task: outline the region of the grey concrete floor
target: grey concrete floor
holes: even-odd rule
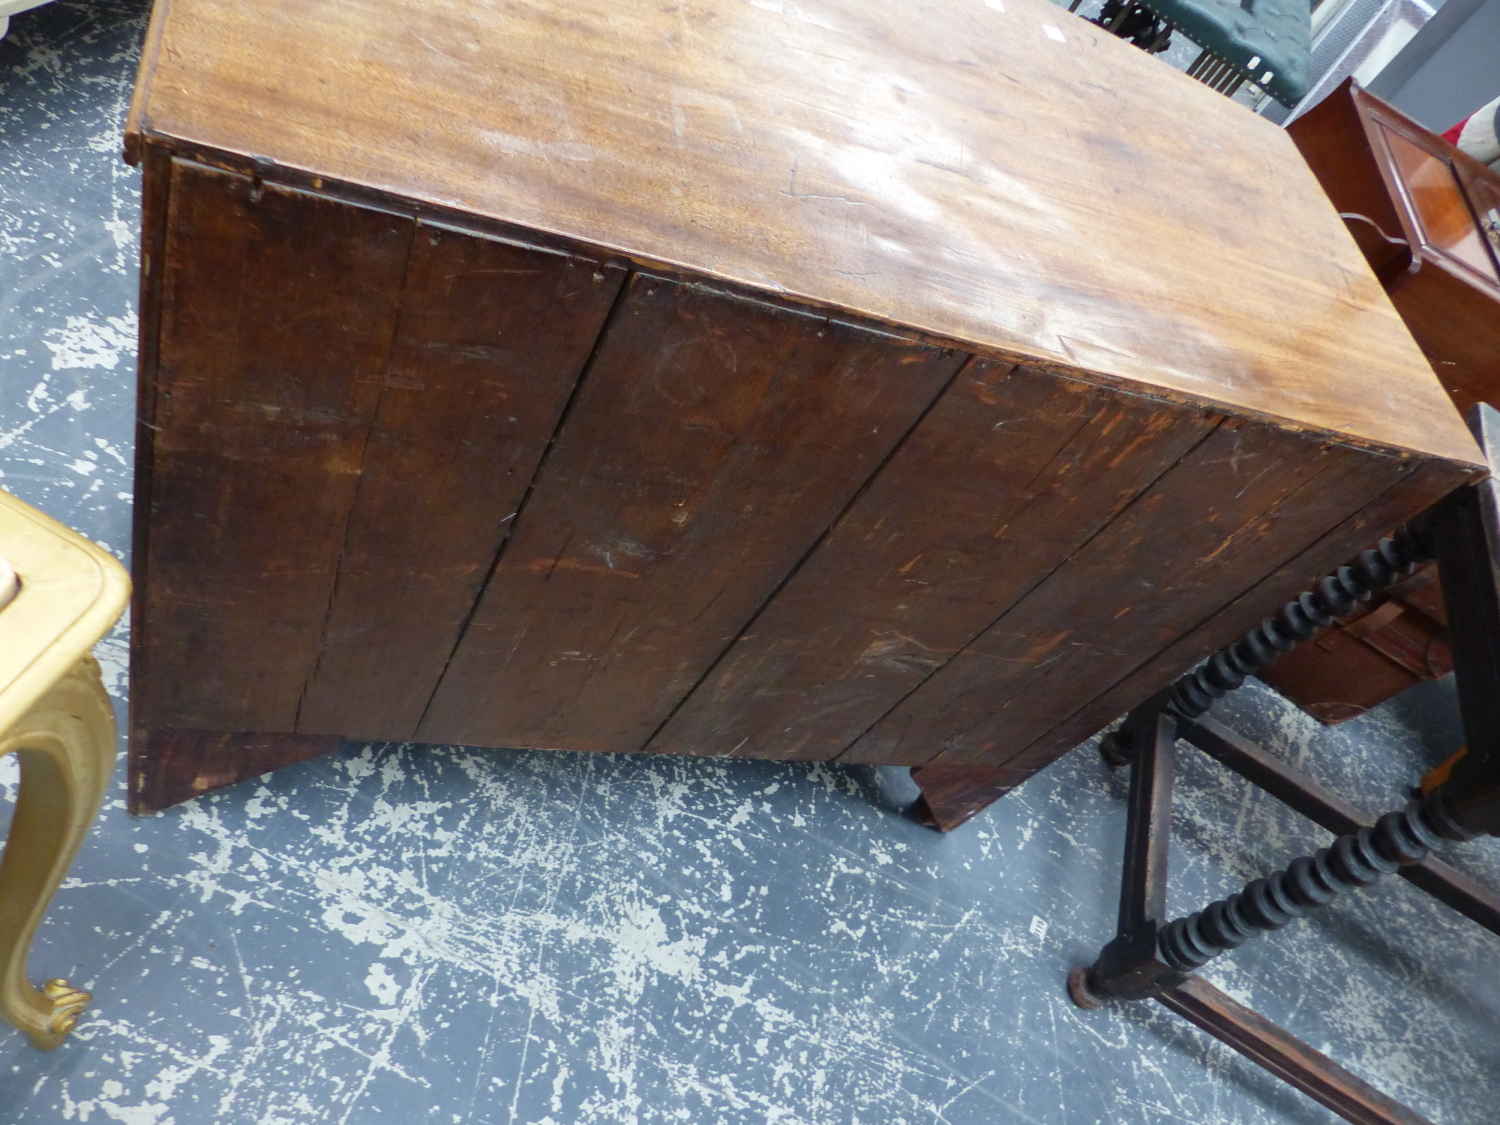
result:
[[[128,818],[117,787],[41,932],[32,977],[64,975],[94,991],[98,1002],[62,1049],[39,1054],[17,1032],[0,1032],[0,1122],[123,1122],[129,1125],[410,1121],[542,1125],[1091,1125],[1316,1125],[1334,1117],[1152,1004],[1081,1013],[1062,991],[1068,969],[1090,960],[1113,927],[1126,784],[1086,745],[955,834],[940,837],[904,815],[914,789],[901,771],[765,763],[361,745],[146,819]],[[60,1],[16,19],[0,50],[0,485],[128,557],[138,178],[117,156],[144,13],[140,0]],[[1444,1125],[1500,1120],[1500,998],[1495,939],[1394,879],[1211,966],[1208,977]],[[1459,740],[1446,685],[1434,685],[1341,728],[1325,730],[1255,685],[1223,708],[1245,729],[1372,810],[1401,804],[1404,787]],[[1187,749],[1174,830],[1172,907],[1185,913],[1328,838]],[[1455,856],[1475,873],[1500,873],[1500,852],[1488,841]],[[100,650],[116,693],[124,687],[123,625]],[[13,800],[16,773],[0,771],[0,809]]]

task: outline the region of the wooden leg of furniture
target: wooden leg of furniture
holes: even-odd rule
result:
[[[1157,1000],[1355,1125],[1430,1125],[1427,1119],[1374,1089],[1262,1016],[1236,1003],[1193,974],[1211,960],[1387,875],[1399,874],[1494,932],[1500,922],[1500,896],[1431,855],[1439,845],[1500,834],[1500,583],[1496,578],[1500,547],[1500,413],[1481,404],[1469,421],[1492,466],[1492,476],[1464,487],[1431,511],[1339,569],[1171,686],[1136,708],[1102,746],[1108,760],[1131,766],[1132,774],[1118,932],[1091,967],[1075,969],[1068,978],[1068,993],[1081,1008],[1097,1008],[1112,1000]],[[1465,738],[1465,748],[1426,778],[1410,803],[1375,820],[1209,717],[1213,704],[1276,659],[1433,557],[1439,564]],[[1165,909],[1173,753],[1181,738],[1338,836],[1333,843],[1188,916],[1166,921]]]
[[[1337,837],[1356,832],[1360,827],[1374,823],[1368,816],[1290,764],[1265,751],[1205,715],[1181,728],[1180,737]],[[1419,862],[1402,867],[1395,873],[1495,934],[1500,935],[1500,894],[1432,854]]]
[[[237,733],[166,728],[136,728],[132,735],[129,759],[129,810],[135,816],[154,813],[214,790],[317,757],[337,749],[345,740],[335,736],[282,733]]]
[[[980,766],[960,765],[926,765],[912,768],[910,775],[921,791],[921,795],[911,811],[920,823],[943,832],[951,831],[966,822],[1008,792],[1016,785],[1011,771]]]
[[[40,991],[29,985],[26,974],[27,957],[35,931],[100,807],[116,756],[116,731],[111,706],[93,657],[84,657],[0,737],[0,754],[16,752],[22,769],[19,794],[0,866],[0,1014],[26,1033],[37,1047],[47,1050],[57,1047],[71,1030],[91,997],[60,979],[48,980]]]
[[[1118,999],[1154,999],[1354,1125],[1433,1125],[1428,1119],[1386,1095],[1258,1013],[1230,999],[1203,978],[1178,968],[1163,956],[1171,805],[1177,739],[1181,738],[1202,749],[1321,824],[1358,827],[1372,822],[1320,788],[1288,767],[1270,768],[1260,754],[1226,733],[1209,719],[1185,722],[1171,712],[1146,705],[1133,714],[1112,745],[1132,768],[1118,932],[1091,968],[1075,968],[1068,980],[1068,993],[1078,1006],[1092,1010]],[[1429,857],[1422,866],[1448,893],[1432,892],[1449,902],[1468,888],[1446,886],[1445,878],[1450,869]],[[1471,903],[1482,915],[1485,902]],[[1476,886],[1480,900],[1490,893]]]
[[[1197,975],[1156,997],[1158,1002],[1355,1125],[1432,1125],[1430,1120],[1389,1097],[1251,1009],[1240,1004]]]

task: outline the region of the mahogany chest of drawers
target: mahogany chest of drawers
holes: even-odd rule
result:
[[[132,702],[132,800],[149,810],[357,739],[974,767],[1014,785],[1249,625],[1283,597],[1479,471],[1473,442],[1290,140],[1271,124],[1042,0],[912,6],[883,0],[691,0],[675,5],[575,2],[158,0],[126,143],[146,183]]]
[[[1399,313],[1462,414],[1480,400],[1500,408],[1500,175],[1350,81],[1289,126],[1289,132],[1381,280]]]

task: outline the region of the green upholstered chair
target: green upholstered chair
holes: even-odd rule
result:
[[[1108,0],[1095,23],[1153,53],[1164,50],[1174,29],[1202,48],[1202,53],[1186,73],[1227,95],[1233,95],[1246,80],[1256,84],[1283,105],[1294,106],[1305,95],[1311,83],[1311,6],[1308,0],[1148,0]],[[1081,0],[1075,0],[1071,10],[1076,10]]]

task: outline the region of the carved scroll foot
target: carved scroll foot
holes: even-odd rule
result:
[[[43,984],[42,995],[53,1003],[53,1012],[48,1021],[48,1030],[46,1034],[28,1033],[33,1044],[42,1050],[50,1050],[59,1045],[76,1024],[79,1018],[87,1008],[92,998],[91,993],[77,989],[61,978],[55,978]]]
[[[21,764],[21,781],[16,807],[0,865],[0,1014],[27,1034],[35,1046],[48,1051],[60,1045],[89,1003],[90,995],[59,979],[49,980],[40,991],[29,984],[26,974],[27,958],[36,929],[98,812],[115,760],[115,728],[112,710],[94,659],[85,656],[0,737],[0,754],[16,752]]]

